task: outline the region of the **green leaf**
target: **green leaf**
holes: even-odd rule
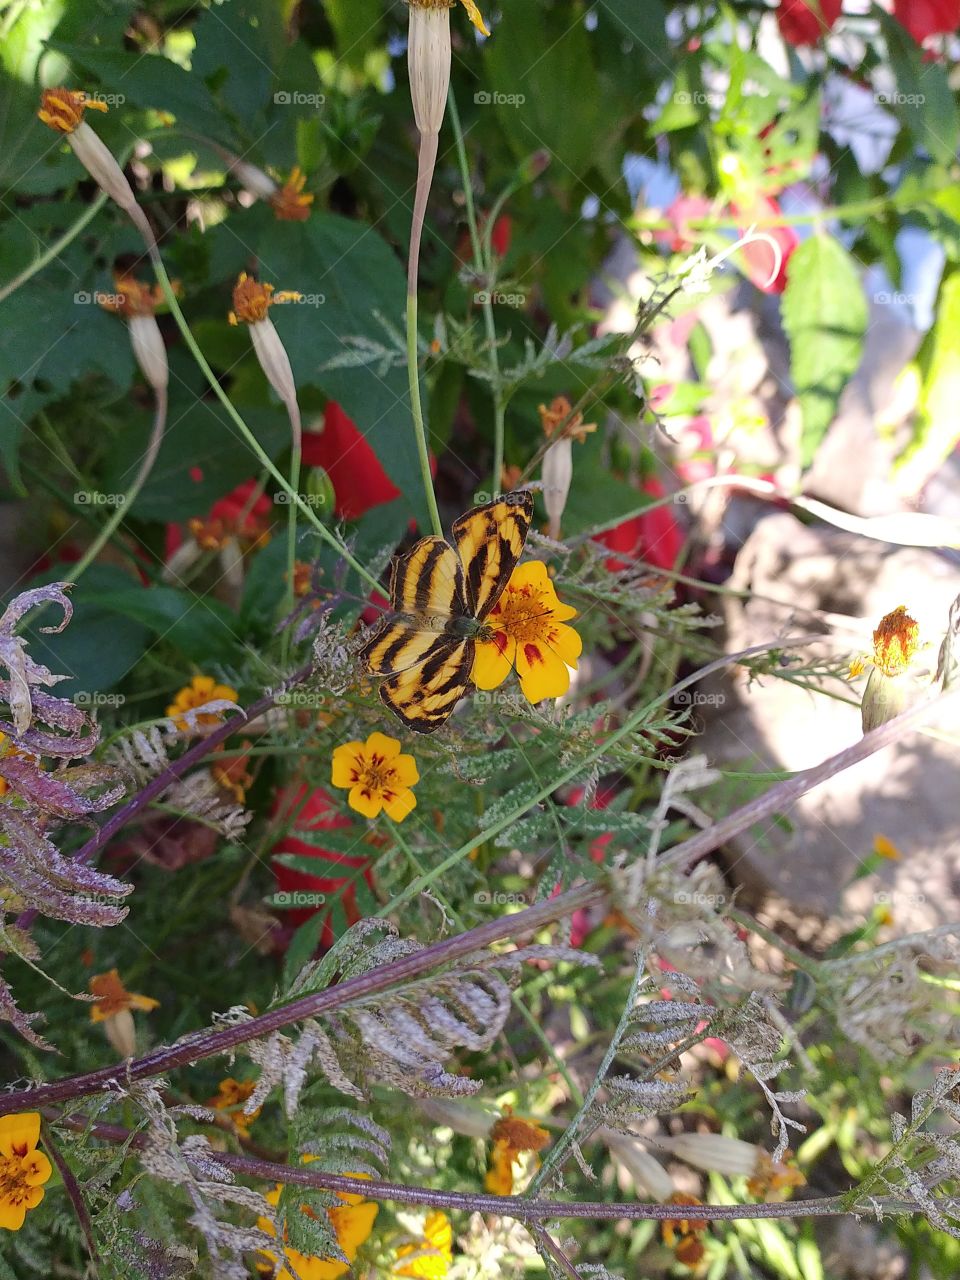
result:
[[[960,138],[957,106],[948,81],[946,68],[937,62],[924,62],[921,49],[901,24],[878,8],[876,10],[887,46],[890,63],[896,79],[896,89],[886,104],[897,116],[912,136],[917,146],[925,148],[936,161],[947,165],[954,162]]]
[[[202,79],[160,55],[108,50],[82,44],[68,43],[52,40],[49,46],[63,54],[79,67],[94,74],[107,92],[124,94],[125,99],[141,108],[166,111],[174,115],[179,125],[191,128],[228,143],[232,137],[222,113]]]
[[[338,55],[340,60],[356,68],[362,68],[367,52],[378,44],[380,23],[383,15],[382,0],[326,0],[325,7],[328,18],[335,31]]]
[[[868,316],[867,303],[854,261],[837,240],[826,234],[816,234],[799,246],[791,257],[788,283],[783,297],[782,318],[791,346],[791,375],[801,406],[803,418],[801,465],[808,468],[833,419],[840,395],[859,364]]]
[[[364,338],[390,348],[397,344],[394,335],[402,332],[405,303],[405,276],[397,255],[371,226],[317,211],[303,224],[271,222],[256,249],[262,261],[270,264],[270,278],[281,288],[297,289],[306,298],[302,304],[275,308],[271,315],[290,357],[298,387],[311,383],[339,402],[365,436],[391,480],[405,497],[408,508],[425,524],[425,505],[411,418],[405,368],[395,365],[387,370],[374,363],[363,367],[324,369],[324,363],[350,349],[349,338]]]
[[[948,457],[960,437],[956,408],[960,400],[960,270],[947,277],[942,286],[935,324],[923,343],[917,358],[923,381],[912,441],[894,465],[904,492],[916,492],[927,479]]]
[[[228,662],[237,659],[243,648],[242,638],[236,634],[236,619],[226,607],[210,596],[199,596],[167,586],[130,586],[122,589],[90,593],[87,598],[88,606],[114,612],[143,624],[156,638],[174,646],[190,661],[200,664],[206,661]]]

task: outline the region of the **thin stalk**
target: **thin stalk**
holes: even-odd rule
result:
[[[406,321],[407,361],[411,411],[418,457],[429,516],[434,534],[439,537],[444,536],[436,499],[430,467],[429,451],[420,389],[418,335],[418,282],[420,250],[427,206],[437,158],[439,138],[437,133],[422,133],[420,137],[418,152],[418,169],[408,257]]]
[[[619,1021],[602,1060],[588,1089],[575,1115],[546,1157],[525,1191],[524,1196],[534,1196],[543,1185],[551,1171],[562,1164],[562,1160],[575,1140],[580,1127],[600,1090],[616,1056],[630,1020],[633,1016],[638,993],[645,973],[645,955],[638,955],[630,988]]]
[[[168,398],[166,388],[155,388],[155,411],[152,429],[141,464],[131,485],[109,519],[80,559],[63,577],[64,582],[76,583],[99,555],[129,511],[152,470],[162,441],[166,423]]]
[[[151,234],[147,246],[155,274],[179,329],[187,346],[211,388],[223,406],[233,423],[260,463],[286,493],[291,503],[303,511],[309,522],[329,546],[337,552],[372,589],[379,590],[381,585],[352,554],[342,541],[323,524],[298,492],[291,487],[289,482],[262,447],[223,389],[194,337],[173,290],[156,243]]]
[[[491,386],[494,414],[494,445],[490,493],[492,497],[500,494],[504,461],[505,431],[505,406],[502,389],[496,331],[491,290],[493,286],[492,254],[490,250],[491,218],[488,218],[485,238],[488,248],[486,256],[479,232],[471,179],[461,123],[452,86],[448,89],[448,104],[465,198],[465,207],[474,259],[474,272],[484,285],[480,295],[480,303],[484,319],[485,332],[490,354]]]
[[[80,216],[61,236],[50,244],[33,262],[0,288],[0,303],[4,300],[60,255],[82,232],[96,216],[109,198],[105,192],[101,191]],[[121,166],[126,162],[121,158]]]
[[[287,549],[287,583],[285,616],[289,616],[296,606],[295,576],[298,506],[292,502],[288,504]],[[302,425],[298,403],[295,398],[287,406],[291,424],[292,435],[290,473],[290,488],[299,494],[302,458]],[[283,631],[281,642],[281,667],[285,668],[289,659],[291,628],[287,625]]]

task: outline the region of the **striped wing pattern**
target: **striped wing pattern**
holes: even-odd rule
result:
[[[471,616],[483,620],[495,605],[521,555],[533,516],[533,495],[528,491],[515,491],[464,514],[452,526],[453,539],[465,570],[466,597]]]
[[[369,672],[384,677],[379,688],[381,700],[410,728],[419,733],[431,733],[445,722],[462,696],[469,691],[475,640],[447,626],[467,618],[481,621],[496,603],[520,557],[532,517],[533,499],[528,492],[515,492],[467,512],[452,525],[456,548],[437,536],[420,539],[407,554],[394,562],[390,584],[391,605],[394,611],[361,652]]]

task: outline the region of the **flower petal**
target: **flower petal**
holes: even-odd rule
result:
[[[412,790],[408,788],[395,793],[393,800],[385,802],[384,808],[389,818],[396,822],[402,821],[416,806],[416,798]]]
[[[508,676],[514,665],[517,647],[516,640],[509,636],[505,632],[497,631],[493,641],[480,641],[476,643],[471,678],[478,689],[489,690],[498,687]]]
[[[25,1184],[29,1187],[38,1188],[49,1179],[52,1173],[52,1166],[44,1152],[34,1151],[25,1162],[22,1174]]]
[[[419,781],[420,777],[414,756],[410,754],[399,754],[393,762],[394,778],[399,785],[405,787],[411,787]]]
[[[374,818],[378,816],[383,806],[383,801],[380,793],[374,794],[362,785],[358,784],[352,787],[349,794],[348,801],[351,808],[368,818]]]
[[[341,788],[348,788],[353,786],[355,782],[354,773],[361,769],[364,750],[363,744],[359,741],[355,740],[339,746],[333,751],[331,781],[332,785]]]
[[[400,753],[401,744],[399,740],[377,731],[369,735],[366,744],[367,754],[376,753],[391,760]]]
[[[549,646],[568,666],[575,667],[582,652],[582,637],[572,628],[561,624],[551,628],[547,640]]]
[[[479,32],[485,36],[489,37],[491,33],[487,27],[483,18],[474,0],[462,0],[470,20]]]
[[[23,1155],[25,1151],[32,1151],[36,1146],[39,1139],[40,1127],[40,1112],[30,1112],[10,1115],[0,1118],[0,1152],[5,1158],[16,1154]]]
[[[517,669],[523,694],[533,704],[546,698],[561,696],[567,692],[570,680],[569,671],[563,659],[545,644],[528,642],[517,649]]]

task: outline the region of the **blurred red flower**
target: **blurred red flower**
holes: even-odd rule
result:
[[[762,226],[757,229],[775,242],[780,250],[780,262],[775,276],[771,279],[775,262],[774,249],[765,240],[755,240],[739,250],[741,268],[753,284],[762,291],[768,293],[782,293],[786,287],[789,258],[800,243],[796,230],[790,226]],[[740,234],[744,233],[753,223],[765,221],[782,215],[781,207],[775,198],[760,194],[747,206],[730,205],[730,211],[740,224]]]
[[[777,19],[783,39],[795,47],[817,43],[822,36],[833,27],[840,15],[843,0],[781,0],[777,13]]]
[[[300,926],[319,911],[327,914],[319,941],[320,948],[330,948],[335,940],[330,913],[334,896],[342,902],[347,921],[353,925],[362,915],[357,905],[355,883],[359,872],[373,888],[369,856],[364,853],[355,855],[324,849],[297,836],[296,831],[314,833],[352,826],[351,820],[338,812],[330,796],[320,788],[310,790],[303,783],[298,788],[280,792],[272,809],[274,816],[296,813],[291,830],[273,846],[272,854],[293,854],[315,860],[316,872],[302,871],[274,861],[272,867],[278,892],[324,895],[326,902],[286,908],[282,910],[281,923]]]
[[[918,44],[931,35],[953,33],[960,25],[960,0],[894,0],[893,15],[907,30]]]
[[[232,537],[249,546],[260,543],[273,520],[274,506],[270,497],[263,493],[250,502],[258,481],[252,478],[240,483],[229,493],[213,503],[205,517],[195,517],[186,523],[199,544],[222,542],[226,538]],[[184,533],[181,524],[171,523],[166,526],[166,560],[170,559],[183,543]]]
[[[618,554],[607,558],[605,567],[612,572],[625,568],[638,559],[654,567],[672,569],[678,558],[683,540],[682,532],[669,506],[662,506],[624,521],[614,528],[596,536],[595,540]],[[658,477],[648,476],[641,482],[641,491],[654,498],[663,498],[666,492]]]
[[[305,432],[303,440],[303,462],[305,466],[318,466],[325,469],[334,488],[336,516],[346,519],[356,519],[372,508],[397,498],[399,492],[386,474],[373,449],[356,424],[347,415],[338,403],[330,401],[325,408],[323,432]]]
[[[667,245],[671,252],[677,253],[692,249],[698,241],[698,233],[691,231],[687,225],[689,221],[703,219],[710,215],[711,203],[704,196],[690,196],[681,194],[664,210],[664,216],[672,224],[669,230],[658,230],[653,234],[656,241]]]

